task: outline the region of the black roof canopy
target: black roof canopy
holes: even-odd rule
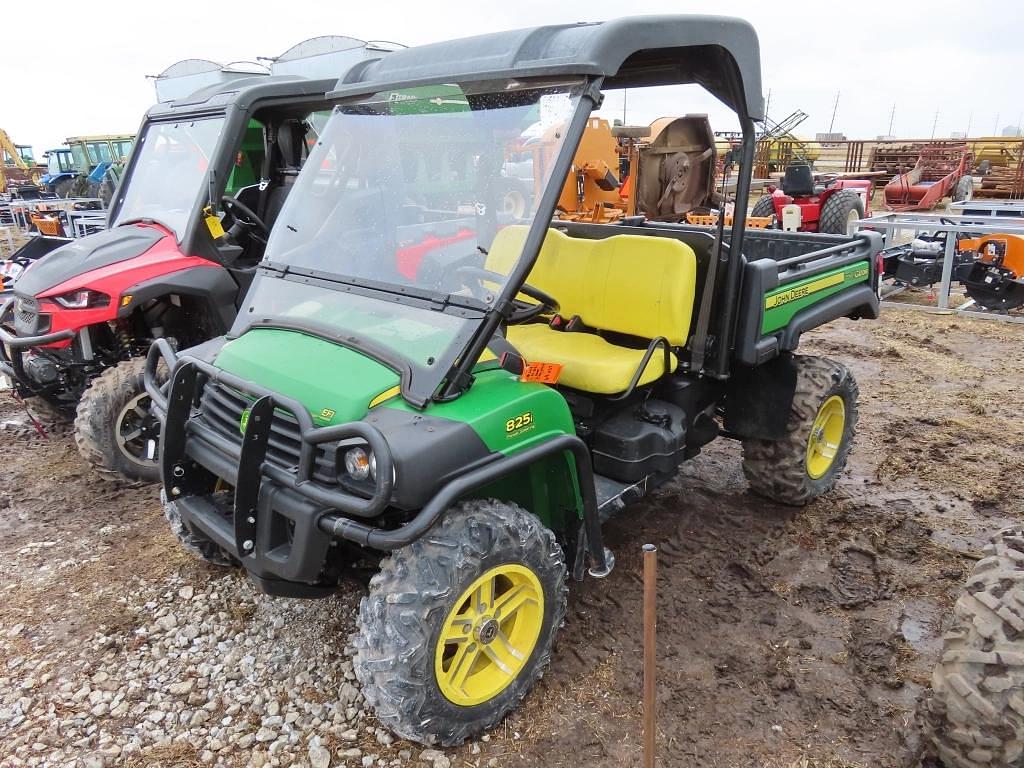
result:
[[[763,117],[759,47],[756,33],[749,23],[735,18],[701,15],[655,15],[627,17],[606,22],[543,26],[488,34],[419,46],[392,52],[385,57],[358,64],[340,77],[332,96],[345,97],[434,83],[577,75],[604,76],[604,87],[613,88],[692,83],[701,85],[740,115],[760,121]]]

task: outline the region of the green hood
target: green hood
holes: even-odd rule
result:
[[[215,362],[219,368],[247,380],[254,381],[271,390],[298,400],[308,408],[316,424],[323,426],[361,419],[366,413],[371,401],[400,382],[399,374],[354,350],[299,332],[266,328],[250,330],[224,345]]]

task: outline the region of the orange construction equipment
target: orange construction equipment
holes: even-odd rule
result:
[[[8,191],[7,186],[26,185],[33,185],[38,183],[41,173],[40,168],[31,157],[31,148],[26,145],[16,145],[4,130],[0,128],[0,194]]]
[[[962,280],[966,294],[980,306],[994,310],[1007,310],[1019,307],[1024,303],[1024,237],[1015,234],[995,233],[969,239],[960,239],[957,244],[959,252],[972,251],[977,253],[977,259]]]
[[[46,211],[32,212],[29,217],[32,225],[41,235],[52,237],[66,237],[60,213],[57,211]]]
[[[714,140],[706,115],[689,115],[678,118],[660,118],[649,126],[612,126],[604,119],[592,117],[581,141],[558,203],[558,217],[578,221],[607,222],[639,214],[653,220],[684,221],[687,214],[695,210],[705,210],[716,206],[718,198],[714,191],[716,155]],[[535,163],[546,160],[546,148],[555,144],[551,141],[541,140],[531,147]]]
[[[563,188],[557,207],[560,217],[570,220],[603,221],[614,221],[627,214],[628,201],[621,196],[619,145],[608,122],[600,118],[591,118],[579,144],[572,169]]]

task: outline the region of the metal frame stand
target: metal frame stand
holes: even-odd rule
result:
[[[974,304],[971,300],[955,308],[950,307],[950,293],[957,233],[972,233],[983,234],[1006,233],[1024,236],[1024,203],[1004,203],[1000,205],[992,205],[1003,201],[972,201],[956,205],[958,210],[947,213],[888,213],[856,221],[856,230],[873,230],[882,232],[886,248],[905,243],[922,233],[947,232],[940,289],[937,298],[937,308],[910,304],[900,304],[899,308],[962,313],[977,317],[996,318],[1010,322],[1024,322],[1024,317],[1014,317],[978,309],[967,309]],[[963,209],[972,210],[1003,211],[1002,215],[982,216],[961,213]],[[894,289],[882,297],[898,294],[900,289]],[[887,302],[885,306],[897,306],[897,302]],[[911,237],[905,236],[909,230]]]

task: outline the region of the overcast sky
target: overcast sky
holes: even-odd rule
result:
[[[724,4],[681,0],[588,0],[576,4],[549,0],[409,2],[288,2],[256,0],[240,3],[181,0],[166,3],[119,0],[92,0],[87,20],[79,3],[51,0],[40,23],[6,31],[0,77],[0,124],[16,142],[34,145],[37,156],[75,134],[135,132],[146,108],[156,99],[152,81],[145,78],[184,58],[206,58],[224,62],[277,55],[303,39],[328,33],[414,44],[491,31],[543,24],[609,19],[629,13],[715,13],[744,17],[756,27],[760,38],[765,95],[770,88],[770,116],[778,119],[798,108],[811,115],[797,133],[807,136],[829,129],[837,90],[840,96],[834,129],[854,139],[887,133],[894,104],[893,134],[903,137],[930,137],[937,112],[936,137],[970,129],[971,135],[987,135],[1018,122],[1024,110],[1020,82],[1024,61],[1019,25],[1021,4],[1016,0],[937,0],[794,3],[739,0]],[[668,92],[628,93],[626,120],[634,125],[662,116],[707,111],[715,131],[735,128],[729,112],[705,95],[689,88]],[[621,118],[622,95],[610,93],[604,111]],[[59,38],[53,35],[58,19],[64,19]]]

